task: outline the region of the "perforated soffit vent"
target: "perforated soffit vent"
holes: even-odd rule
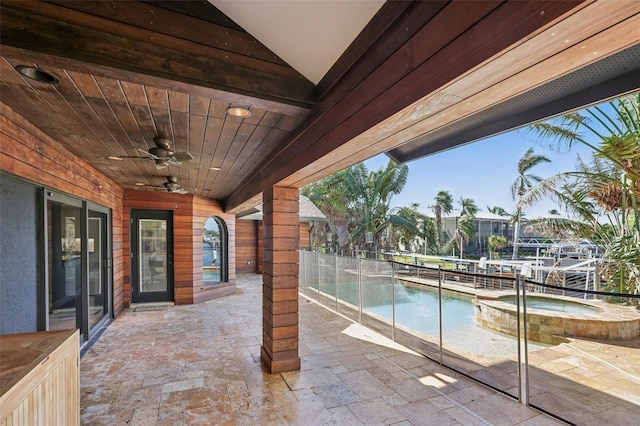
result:
[[[464,144],[518,128],[528,124],[640,90],[640,44],[639,44],[513,98],[439,129],[416,138],[397,148],[388,152],[388,156],[401,163],[413,160]]]

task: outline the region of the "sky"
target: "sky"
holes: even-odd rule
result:
[[[584,160],[590,160],[593,150],[581,144],[574,144],[570,150],[564,148],[561,152],[550,149],[548,141],[544,141],[531,132],[521,129],[468,144],[406,163],[409,167],[408,181],[402,193],[394,196],[391,200],[390,207],[399,207],[408,206],[414,202],[419,203],[418,210],[426,214],[432,214],[431,206],[437,193],[442,190],[449,191],[454,198],[454,209],[459,209],[458,201],[461,197],[474,199],[481,211],[488,211],[488,207],[499,206],[510,212],[514,212],[516,203],[511,197],[511,185],[517,177],[517,162],[531,146],[535,155],[543,155],[550,159],[552,163],[542,163],[531,169],[530,173],[546,178],[560,172],[575,170],[578,153]],[[527,218],[532,219],[539,217],[550,216],[549,210],[556,209],[562,213],[561,209],[550,200],[543,200],[539,204],[526,208],[524,212]],[[370,172],[385,167],[389,160],[386,155],[380,154],[364,162]]]

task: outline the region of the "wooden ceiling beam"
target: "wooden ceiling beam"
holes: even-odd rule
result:
[[[453,1],[433,17],[426,15],[418,32],[409,32],[402,25],[390,26],[384,39],[405,38],[402,45],[389,45],[387,51],[376,45],[367,51],[365,55],[385,58],[375,71],[365,76],[353,76],[355,81],[340,82],[333,90],[339,90],[340,85],[353,88],[335,103],[323,109],[319,104],[307,120],[284,143],[285,148],[265,161],[251,177],[240,184],[226,203],[226,208],[233,211],[258,193],[283,181],[300,170],[322,158],[329,160],[333,151],[417,101],[466,76],[484,63],[528,39],[566,14],[591,2],[587,0],[564,1],[543,0],[527,2],[475,2]],[[466,24],[460,27],[455,26],[463,15]],[[347,79],[353,75],[348,72],[343,74]],[[420,2],[414,2],[414,7],[420,7]],[[404,67],[399,75],[399,67]]]
[[[257,54],[256,45],[246,46],[251,38],[239,35],[237,31],[217,25],[209,25],[210,30],[205,35],[187,30],[177,33],[166,30],[158,31],[145,24],[133,25],[129,16],[130,22],[123,22],[124,18],[120,16],[115,20],[45,2],[5,0],[0,4],[2,45],[145,75],[288,104],[307,108],[315,104],[316,92],[315,86],[291,68],[275,59],[273,54],[266,49]],[[177,27],[195,27],[194,18],[183,16],[168,10],[162,10],[160,22],[172,22]],[[232,43],[234,52],[221,48],[225,39]],[[140,3],[127,2],[127,9]]]
[[[404,148],[407,141],[456,124],[478,112],[516,97],[534,87],[542,86],[552,80],[616,54],[638,43],[636,28],[640,28],[640,5],[630,2],[620,3],[615,10],[610,10],[610,3],[599,1],[590,4],[513,49],[485,64],[474,72],[472,78],[464,78],[457,81],[392,116],[379,126],[363,133],[334,151],[328,156],[296,172],[283,181],[283,185],[300,187],[358,162],[363,161],[381,152],[387,152],[398,147]],[[532,55],[531,51],[544,52],[544,56]],[[509,68],[508,64],[518,64],[516,68]],[[608,20],[601,19],[606,15]]]

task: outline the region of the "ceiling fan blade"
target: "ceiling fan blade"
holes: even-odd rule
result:
[[[188,152],[178,152],[173,154],[172,159],[173,159],[178,162],[184,162],[188,161],[193,160],[193,156]]]
[[[142,159],[147,160],[151,158],[147,157],[144,157],[136,155],[137,156],[129,156],[113,155],[109,155],[111,156],[106,156],[102,158],[113,160],[122,159]]]
[[[176,193],[183,194],[194,194],[198,191],[197,190],[196,188],[180,188],[179,190],[175,191]]]
[[[156,159],[157,157],[149,152],[149,151],[141,149],[142,148],[135,148],[138,150],[142,153],[146,155],[147,157]]]
[[[181,168],[192,169],[200,169],[200,164],[192,162],[187,162],[189,161],[185,162],[172,162],[171,164]]]
[[[157,169],[161,169],[166,168],[170,165],[170,161],[165,159],[155,159],[155,164]]]

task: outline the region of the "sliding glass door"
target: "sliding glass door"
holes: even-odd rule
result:
[[[109,210],[100,206],[50,191],[48,190],[46,200],[46,221],[47,225],[46,238],[46,283],[47,313],[46,330],[80,329],[82,341],[89,339],[108,316],[110,304],[109,294],[111,270],[110,266],[111,260],[109,238]]]
[[[89,210],[88,225],[88,319],[89,330],[92,330],[105,316],[108,311],[108,305],[109,299],[108,295],[109,259],[108,253],[107,224],[108,215],[99,211]]]

